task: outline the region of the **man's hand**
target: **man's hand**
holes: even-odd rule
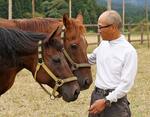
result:
[[[105,99],[98,99],[100,100],[96,100],[90,107],[89,111],[91,114],[95,114],[100,112],[104,110],[106,106],[105,101]]]

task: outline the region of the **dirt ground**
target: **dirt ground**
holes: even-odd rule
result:
[[[94,81],[93,83],[89,89],[81,92],[78,98],[75,102],[67,103],[62,100],[63,99],[50,100],[50,98],[41,88],[35,81],[32,76],[30,72],[24,69],[19,73],[18,73],[14,84],[11,89],[6,92],[5,94],[0,97],[0,117],[87,117],[91,93],[94,87]],[[150,97],[149,99],[150,93],[150,60],[149,62],[150,55],[150,51],[147,47],[145,43],[145,45],[136,44],[134,45],[136,48],[138,53],[139,59],[139,65],[138,72],[134,87],[132,89],[128,97],[130,102],[131,102],[130,106],[132,111],[132,117],[150,117]],[[92,66],[93,81],[95,78],[95,73],[96,69],[95,66]],[[88,42],[95,41],[95,37],[90,36],[92,37],[88,37]],[[49,87],[48,90],[52,91]]]

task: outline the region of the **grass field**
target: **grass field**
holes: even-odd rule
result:
[[[17,76],[14,84],[10,90],[0,97],[0,117],[87,117],[88,113],[89,104],[90,100],[90,96],[94,86],[94,81],[93,83],[89,89],[81,92],[78,99],[74,102],[68,103],[64,102],[62,99],[50,100],[49,96],[42,90],[40,86],[36,83],[31,75],[31,73],[26,70],[22,70]],[[150,49],[147,48],[147,45],[134,44],[135,48],[137,49],[138,55],[138,73],[135,82],[135,84],[128,96],[129,100],[131,103],[132,117],[150,117]],[[92,66],[93,81],[95,78],[95,66]],[[90,46],[87,51],[92,51],[92,49],[96,47],[94,46]]]

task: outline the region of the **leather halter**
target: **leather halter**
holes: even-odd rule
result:
[[[72,71],[78,70],[80,68],[89,68],[92,66],[90,64],[86,63],[77,63],[73,61],[65,49],[64,47],[63,52],[63,53],[69,62],[70,62]],[[61,26],[63,27],[60,27],[61,33],[61,38],[64,42],[65,36],[65,26]]]
[[[64,84],[68,82],[74,81],[78,79],[75,77],[71,77],[64,79],[60,79],[54,75],[51,71],[47,66],[44,61],[42,54],[42,41],[39,41],[38,44],[38,62],[36,68],[35,75],[34,73],[34,78],[36,81],[37,73],[42,66],[43,68],[48,74],[55,82],[55,85],[53,90],[52,93],[48,92],[41,83],[38,82],[42,88],[46,93],[50,95],[51,99],[55,99],[57,97],[55,93],[56,93],[57,89],[63,85]]]

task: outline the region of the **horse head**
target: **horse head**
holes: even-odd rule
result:
[[[92,81],[91,69],[89,64],[88,63],[87,54],[86,50],[88,45],[85,36],[85,31],[86,31],[83,24],[83,19],[82,15],[78,14],[79,15],[75,18],[77,19],[69,19],[67,15],[64,15],[63,18],[63,23],[65,27],[64,30],[64,38],[63,36],[65,51],[66,49],[65,53],[66,57],[68,60],[73,72],[76,77],[77,75],[78,80],[81,90],[87,89],[91,85]]]
[[[63,16],[63,20],[49,18],[29,19],[17,20],[13,20],[13,23],[15,23],[17,29],[18,28],[26,31],[39,32],[48,33],[52,33],[52,31],[58,27],[59,27],[54,36],[57,40],[59,40],[63,41],[64,45],[64,49],[63,51],[72,70],[74,75],[77,76],[78,80],[81,90],[88,89],[92,82],[92,77],[90,69],[90,65],[88,63],[86,50],[87,48],[87,42],[85,38],[85,29],[83,23],[83,16],[79,14],[76,19],[69,19],[67,15],[65,15]]]
[[[63,97],[64,100],[69,102],[70,101],[75,101],[73,100],[77,99],[79,92],[79,86],[75,78],[77,77],[73,77],[72,71],[71,71],[65,58],[62,52],[63,50],[63,45],[60,40],[57,40],[55,35],[58,29],[58,28],[55,30],[49,35],[48,36],[43,43],[43,49],[42,47],[43,53],[43,61],[48,68],[51,69],[52,73],[57,75],[55,76],[51,75],[45,68],[45,70],[43,69],[41,73],[41,75],[46,79],[42,80],[44,79],[40,76],[37,76],[37,79],[40,80],[44,81],[48,79],[47,78],[50,76],[54,79],[51,79],[51,83],[47,84],[50,86],[54,88],[54,91],[56,87],[60,85],[60,89],[59,87],[58,90]],[[46,82],[48,82],[47,80]],[[58,79],[59,78],[61,79]]]
[[[60,94],[64,100],[68,102],[76,100],[80,91],[80,88],[77,81],[77,78],[73,76],[72,72],[62,52],[63,47],[61,42],[60,42],[54,38],[55,33],[57,29],[53,31],[50,35],[37,33],[25,32],[18,30],[0,28],[1,34],[2,49],[6,51],[1,54],[6,58],[5,61],[8,60],[9,65],[7,65],[7,68],[18,68],[22,69],[25,68],[32,72],[33,75],[37,82],[41,84],[46,84],[51,87],[53,88],[53,96],[57,96],[55,95],[56,89]]]

